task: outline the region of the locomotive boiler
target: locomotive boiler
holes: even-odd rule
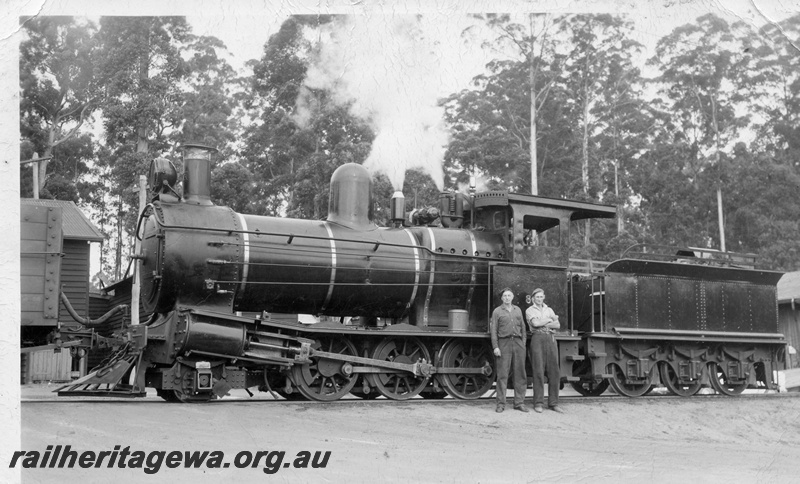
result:
[[[487,332],[488,316],[503,287],[511,287],[524,311],[524,295],[534,287],[543,287],[554,310],[569,321],[557,338],[562,378],[584,394],[600,394],[610,383],[618,393],[637,397],[661,382],[673,393],[690,396],[705,384],[732,395],[751,385],[774,389],[773,371],[781,367],[785,342],[778,333],[775,288],[779,274],[732,266],[730,257],[699,264],[694,255],[683,258],[690,262],[623,259],[608,266],[603,273],[578,273],[569,268],[570,225],[579,220],[614,217],[616,210],[611,206],[495,191],[469,195],[443,193],[434,217],[415,223],[408,222],[401,193],[392,198],[390,227],[378,227],[374,221],[370,174],[359,164],[343,164],[332,175],[328,217],[324,220],[303,220],[242,214],[212,203],[210,181],[212,150],[199,145],[185,146],[183,194],[177,188],[177,173],[167,160],[154,160],[150,174],[151,198],[139,221],[139,249],[136,258],[141,279],[141,304],[149,316],[144,323],[130,326],[103,343],[117,348],[110,360],[85,377],[60,389],[59,395],[143,395],[148,386],[170,401],[201,402],[227,394],[231,388],[268,390],[286,397],[328,401],[350,394],[363,398],[478,398],[492,389],[494,362]],[[283,318],[285,314],[313,314],[324,321],[309,325]]]

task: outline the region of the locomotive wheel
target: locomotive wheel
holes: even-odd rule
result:
[[[585,381],[571,382],[572,388],[583,396],[599,396],[606,391],[609,385],[609,381],[605,379],[598,383],[593,380]]]
[[[297,390],[296,387],[290,388],[291,392],[287,392],[285,382],[288,377],[291,382],[291,376],[283,373],[271,373],[268,377],[269,381],[269,385],[263,385],[258,387],[259,391],[266,392],[271,392],[280,396],[286,400],[291,401],[301,401],[308,399]]]
[[[407,372],[400,372],[396,373],[380,373],[368,375],[370,383],[381,395],[394,400],[407,400],[417,395],[427,386],[430,376],[416,376]],[[380,360],[408,364],[412,364],[422,359],[429,362],[431,357],[425,346],[416,338],[388,337],[381,342],[375,349],[372,358]]]
[[[292,393],[288,393],[282,390],[274,390],[277,394],[283,398],[288,401],[303,401],[308,399],[298,391],[293,391]]]
[[[687,397],[694,395],[700,390],[701,386],[700,380],[696,380],[689,384],[680,383],[677,374],[670,364],[662,361],[659,367],[661,381],[670,392],[678,396]]]
[[[158,396],[167,402],[174,403],[204,403],[210,401],[214,396],[210,393],[198,393],[193,395],[189,392],[193,385],[193,380],[194,376],[192,372],[183,366],[180,371],[180,375],[174,383],[180,385],[180,388],[166,389],[160,388],[156,390]]]
[[[351,392],[357,380],[356,376],[342,371],[347,362],[319,357],[314,357],[310,364],[293,366],[291,375],[292,381],[299,393],[310,400],[321,401],[335,401]],[[355,347],[351,342],[342,338],[325,338],[320,340],[320,350],[327,352],[353,356],[357,355]]]
[[[191,396],[183,392],[182,390],[175,389],[173,390],[165,390],[163,391],[168,392],[172,391],[173,395],[172,399],[164,399],[171,402],[190,403],[203,403],[207,402],[211,400],[212,396],[211,394],[200,394]]]
[[[619,394],[629,397],[637,397],[645,395],[651,391],[652,379],[652,374],[649,373],[643,382],[632,383],[628,383],[622,369],[616,365],[612,365],[611,372],[612,376],[610,380],[611,387]]]
[[[379,397],[380,395],[375,389],[374,387],[369,387],[369,381],[362,381],[360,386],[358,385],[351,391],[351,395],[355,396],[361,399],[368,400],[373,400]],[[365,386],[370,391],[365,394],[364,390]]]
[[[160,388],[155,390],[158,396],[167,402],[174,403],[179,403],[180,401],[176,398],[173,390],[165,390]]]
[[[471,400],[479,398],[489,391],[494,381],[493,359],[488,345],[483,342],[477,342],[463,341],[459,339],[449,339],[441,349],[439,355],[439,365],[443,367],[453,367],[474,369],[483,368],[488,364],[492,369],[492,374],[488,375],[471,373],[461,374],[442,374],[436,376],[445,388],[448,394],[458,399]]]
[[[730,396],[735,396],[741,394],[747,387],[747,382],[735,384],[729,383],[727,378],[717,363],[711,363],[708,365],[709,375],[711,385],[715,390],[718,393]]]

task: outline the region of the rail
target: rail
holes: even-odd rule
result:
[[[606,267],[610,264],[610,262],[590,259],[577,259],[569,258],[569,270],[574,273],[592,274],[604,271]]]

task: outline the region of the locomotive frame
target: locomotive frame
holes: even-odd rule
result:
[[[567,325],[557,336],[562,380],[584,395],[600,395],[610,384],[618,394],[641,397],[661,382],[673,395],[692,396],[708,384],[721,394],[737,395],[749,387],[776,389],[773,373],[785,366],[785,339],[777,331],[776,285],[781,273],[747,268],[748,256],[686,249],[663,255],[643,251],[613,262],[601,273],[576,273],[569,269],[569,233],[571,222],[593,218],[613,218],[617,209],[607,205],[501,192],[442,194],[438,226],[405,222],[402,194],[394,194],[391,227],[378,227],[372,222],[371,177],[361,165],[345,164],[332,175],[329,217],[324,222],[244,215],[210,202],[211,149],[196,144],[186,147],[183,197],[177,194],[177,172],[163,159],[151,164],[151,201],[140,220],[142,247],[135,257],[142,275],[142,299],[151,318],[104,339],[91,330],[61,335],[86,347],[101,344],[117,348],[111,359],[86,376],[58,390],[59,395],[144,396],[149,386],[167,401],[202,402],[226,395],[232,387],[273,392],[287,398],[332,401],[349,394],[368,399],[378,396],[399,400],[416,397],[474,399],[490,392],[494,379],[494,360],[486,329],[491,308],[499,304],[498,289],[508,286],[519,296],[536,287],[544,287],[550,307],[566,317]],[[276,313],[312,313],[341,319],[309,325],[279,320]],[[345,317],[359,317],[359,325],[344,324]]]

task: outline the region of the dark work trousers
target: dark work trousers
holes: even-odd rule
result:
[[[540,333],[534,332],[531,338],[530,350],[531,364],[533,372],[533,382],[534,406],[544,404],[544,379],[546,374],[548,380],[548,406],[551,407],[558,405],[558,398],[560,379],[557,345],[553,334]]]
[[[527,384],[527,377],[525,369],[526,352],[525,351],[525,342],[522,338],[516,337],[508,337],[498,339],[498,347],[502,355],[496,358],[497,377],[496,382],[496,397],[498,406],[506,404],[507,382],[510,370],[512,371],[514,388],[514,406],[518,407],[523,405]]]

